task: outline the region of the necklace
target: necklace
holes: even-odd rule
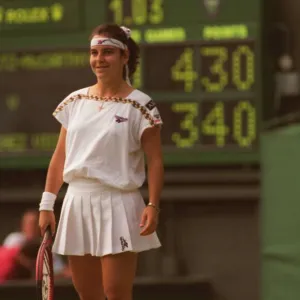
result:
[[[102,103],[101,104],[98,108],[99,111],[102,111],[104,108],[104,104],[107,100],[108,102],[108,99],[115,97],[115,95],[119,92],[116,92],[113,96],[109,97],[102,97],[98,96],[100,99]]]
[[[103,99],[102,102],[101,106],[99,106],[99,111],[102,111],[104,109],[104,105],[105,101]]]

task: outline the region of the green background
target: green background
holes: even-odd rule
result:
[[[299,175],[300,165],[300,125],[294,125],[289,127],[266,133],[262,136],[261,158],[262,178],[261,236],[262,262],[262,300],[295,300],[300,299],[300,208],[300,179]]]

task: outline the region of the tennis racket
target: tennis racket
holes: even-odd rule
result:
[[[37,300],[54,300],[54,283],[53,264],[52,251],[51,251],[53,240],[51,232],[50,225],[46,230],[41,243],[38,253],[36,263],[36,280],[37,296]]]

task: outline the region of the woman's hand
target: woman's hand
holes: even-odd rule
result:
[[[158,222],[158,212],[155,207],[150,206],[146,206],[142,214],[141,219],[140,227],[142,228],[140,235],[144,236],[152,234],[156,230]]]
[[[53,212],[54,211],[50,211],[42,210],[44,211],[40,211],[39,218],[39,225],[41,233],[42,237],[43,236],[48,226],[50,225],[52,234],[53,236],[55,232],[56,223],[55,216]]]

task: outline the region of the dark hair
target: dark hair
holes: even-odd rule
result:
[[[118,25],[114,24],[102,24],[93,29],[93,30],[90,36],[90,40],[96,35],[102,35],[106,37],[111,38],[118,40],[126,45],[127,45],[129,52],[129,58],[128,62],[129,76],[131,80],[133,75],[136,70],[139,63],[140,51],[139,47],[133,39],[131,38],[128,39],[124,31]],[[126,73],[124,68],[123,73],[123,77],[125,80]],[[125,52],[121,49],[120,48],[121,54]]]

